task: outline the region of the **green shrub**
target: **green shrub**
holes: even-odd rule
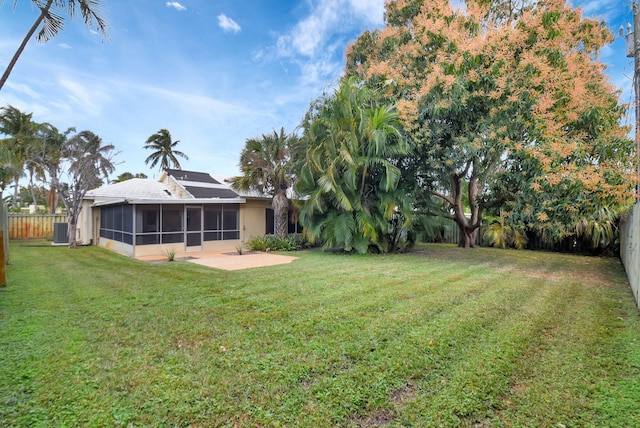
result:
[[[250,251],[293,251],[308,248],[311,246],[304,236],[300,235],[290,235],[285,238],[283,238],[273,235],[264,235],[266,236],[256,237],[253,238],[246,244]]]
[[[166,256],[167,260],[167,261],[171,262],[175,261],[176,253],[177,255],[177,251],[174,247],[171,248],[164,251],[164,255]]]

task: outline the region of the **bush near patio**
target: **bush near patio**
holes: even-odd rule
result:
[[[309,248],[312,246],[306,238],[302,235],[297,235],[291,234],[284,238],[274,235],[266,235],[253,238],[246,244],[250,251],[294,251]]]
[[[640,319],[618,259],[480,248],[471,252],[447,245],[425,245],[408,254],[350,256],[312,250],[299,252],[294,264],[232,272],[215,270],[185,262],[149,264],[96,248],[23,247],[13,244],[8,287],[0,291],[0,426],[32,427],[85,426],[311,426],[315,427],[412,426],[598,426],[619,427],[637,425],[640,414]]]

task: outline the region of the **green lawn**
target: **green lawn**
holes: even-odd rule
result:
[[[11,245],[8,288],[0,289],[0,426],[257,426],[352,427],[407,426],[529,427],[640,426],[640,320],[619,260],[522,251],[464,250],[449,246],[425,246],[410,255],[349,256],[311,251],[301,252],[293,264],[227,273],[183,262],[152,264],[125,258],[95,247],[76,249]]]

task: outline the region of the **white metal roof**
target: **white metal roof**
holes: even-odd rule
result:
[[[226,204],[237,203],[245,203],[247,200],[241,197],[229,198],[183,198],[172,195],[168,188],[161,182],[151,179],[134,178],[125,181],[104,186],[88,191],[85,196],[85,199],[95,200],[92,206],[101,206],[124,203],[135,204],[201,204],[222,203]],[[222,188],[228,188],[227,186],[221,185],[216,185]]]
[[[85,196],[86,199],[90,199],[99,200],[117,198],[126,198],[164,200],[168,200],[175,199],[164,184],[158,181],[150,179],[134,178],[125,181],[104,186],[88,191]]]

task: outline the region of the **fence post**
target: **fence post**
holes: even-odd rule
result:
[[[7,285],[6,267],[8,260],[8,211],[6,203],[2,202],[0,209],[0,287],[6,287]]]
[[[6,287],[7,285],[6,267],[5,248],[4,231],[0,229],[0,287]]]

